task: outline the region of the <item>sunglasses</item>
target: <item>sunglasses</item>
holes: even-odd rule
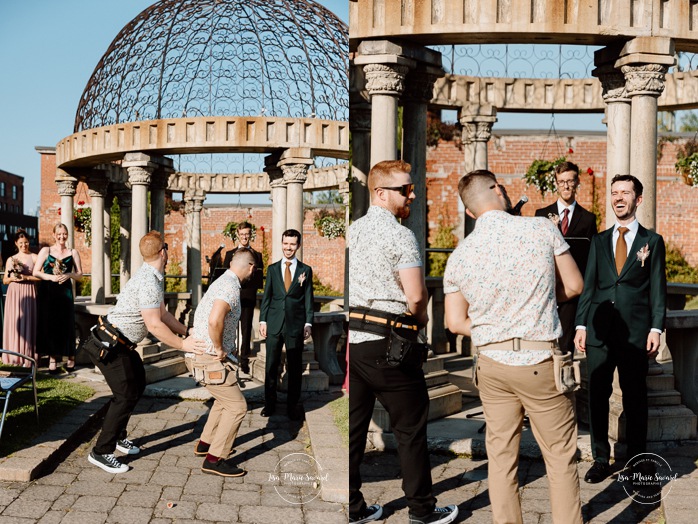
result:
[[[414,190],[414,183],[406,184],[400,186],[378,187],[375,189],[380,189],[396,191],[400,192],[401,196],[405,197],[409,197],[409,196]]]

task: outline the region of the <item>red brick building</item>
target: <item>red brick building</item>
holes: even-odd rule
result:
[[[24,229],[27,233],[33,246],[37,244],[37,217],[24,215],[24,178],[0,169],[0,250],[3,261],[16,252],[16,247],[12,239],[18,229]]]

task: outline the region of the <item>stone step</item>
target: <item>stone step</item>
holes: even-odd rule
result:
[[[680,393],[674,390],[672,391],[653,391],[649,390],[647,395],[648,399],[648,406],[664,406],[681,405],[681,397]],[[614,390],[610,400],[611,403],[622,404],[622,396],[619,390]]]
[[[449,383],[450,373],[445,370],[439,370],[425,375],[425,379],[427,384],[427,387],[430,388],[439,386],[444,385]]]
[[[690,410],[682,405],[677,406],[663,406],[659,407],[653,406],[649,407],[648,430],[647,441],[674,441],[692,439],[696,439],[696,426],[698,417]],[[625,417],[614,403],[609,416],[609,436],[618,441],[625,441]]]
[[[462,410],[462,395],[460,389],[453,384],[449,383],[428,389],[430,401],[429,404],[429,411],[428,420],[432,420],[449,416],[453,414],[458,413]]]
[[[646,380],[648,389],[651,391],[671,391],[675,390],[675,381],[673,375],[665,374],[658,375],[648,376]]]
[[[142,357],[144,364],[154,363],[161,360],[165,360],[171,358],[179,357],[183,357],[185,352],[181,350],[167,347],[168,348],[161,351],[143,356]]]
[[[186,373],[188,371],[183,357],[179,356],[161,360],[145,365],[146,379],[146,383],[149,384],[177,376]]]
[[[422,368],[425,374],[425,375],[431,373],[443,370],[444,368],[444,362],[443,358],[435,357],[437,358],[430,358],[423,364]]]

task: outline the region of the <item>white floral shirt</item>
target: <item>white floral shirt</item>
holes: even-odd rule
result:
[[[445,293],[461,292],[469,304],[468,314],[472,319],[472,342],[476,346],[517,338],[538,341],[556,340],[563,334],[557,312],[554,257],[570,249],[559,231],[547,218],[514,217],[503,211],[489,211],[479,217],[471,234],[463,240],[448,259],[443,283]],[[541,362],[551,355],[551,350],[527,350],[524,345],[520,351],[486,350],[481,353],[501,363],[513,365],[531,365]]]
[[[108,321],[115,325],[131,342],[137,344],[147,336],[148,331],[141,314],[141,310],[159,308],[164,301],[164,276],[149,264],[144,263],[122,289],[117,298],[117,302],[107,315]]]
[[[399,270],[423,266],[417,242],[413,232],[399,223],[394,215],[380,206],[370,206],[366,214],[350,225],[348,233],[349,265],[349,307],[364,307],[395,314],[404,314],[408,309],[407,300],[399,278]],[[384,338],[377,335],[363,332],[351,331],[349,337],[350,343],[357,343]]]
[[[207,345],[206,353],[216,355],[208,329],[208,322],[215,300],[222,300],[230,305],[230,311],[225,315],[222,342],[223,348],[231,357],[235,354],[237,326],[241,315],[240,289],[241,285],[237,275],[230,270],[228,270],[211,284],[196,309],[193,327],[193,337],[206,341]]]

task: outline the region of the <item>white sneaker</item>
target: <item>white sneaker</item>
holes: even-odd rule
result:
[[[365,508],[362,514],[351,517],[350,515],[349,522],[352,524],[363,524],[380,519],[382,515],[383,510],[381,506],[377,504],[374,504]]]
[[[88,461],[93,464],[99,467],[105,471],[114,474],[127,472],[130,468],[125,464],[119,462],[113,454],[98,455],[93,450],[88,456]]]
[[[140,448],[136,446],[133,442],[127,439],[117,440],[116,449],[122,453],[133,455],[140,453]]]

